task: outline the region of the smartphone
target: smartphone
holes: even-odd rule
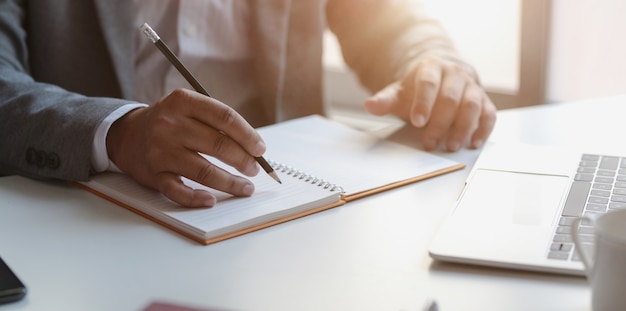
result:
[[[19,278],[18,278],[4,261],[0,257],[0,304],[6,303],[19,300],[23,298],[26,294],[26,288]]]

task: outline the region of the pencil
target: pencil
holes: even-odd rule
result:
[[[191,85],[198,92],[211,98],[211,96],[208,92],[191,73],[182,63],[178,58],[158,35],[146,22],[140,27],[143,32],[157,47]],[[262,157],[255,157],[255,159],[260,165],[266,173],[279,183],[283,184],[270,164]]]

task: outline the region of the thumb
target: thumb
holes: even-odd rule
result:
[[[371,97],[367,98],[364,104],[365,108],[369,113],[380,116],[392,113],[394,108],[398,101],[398,97],[399,91],[401,87],[399,83],[393,83],[379,91]]]

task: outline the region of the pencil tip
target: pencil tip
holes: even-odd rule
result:
[[[282,184],[282,182],[278,176],[274,171],[273,171],[269,173],[270,176],[280,184]]]

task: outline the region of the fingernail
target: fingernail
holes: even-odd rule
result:
[[[242,190],[242,194],[245,196],[251,196],[254,192],[254,185],[251,183],[247,183],[243,186]]]
[[[375,96],[371,96],[366,99],[366,101],[374,102],[378,102],[380,100],[380,96],[378,95],[373,95]]]
[[[382,115],[388,113],[387,109],[388,109],[384,104],[384,97],[383,99],[380,95],[376,95],[371,97],[370,97],[365,101],[364,106],[366,110],[367,111],[375,115]]]
[[[211,196],[200,199],[198,198],[197,197],[193,205],[195,206],[206,207],[212,207],[214,206],[216,202],[216,198],[212,196]]]
[[[425,117],[422,115],[414,115],[411,121],[413,125],[417,127],[421,127],[425,125]]]
[[[247,176],[256,176],[261,170],[260,164],[256,163],[258,164],[253,165],[248,172]]]
[[[203,206],[208,207],[213,207],[215,205],[216,201],[215,199],[205,199],[202,204]]]
[[[265,141],[260,141],[260,143],[259,141],[255,147],[255,156],[259,156],[266,152],[266,146],[264,142]]]
[[[477,149],[481,148],[484,142],[483,140],[475,140],[473,144],[473,148]]]

